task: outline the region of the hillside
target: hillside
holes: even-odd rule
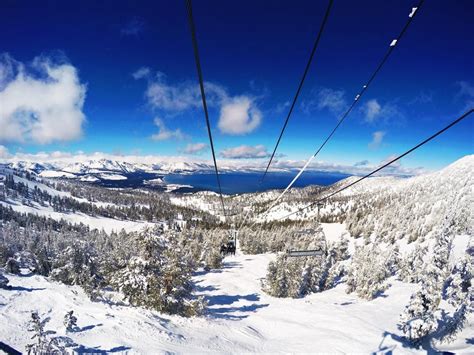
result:
[[[462,262],[474,256],[471,210],[474,157],[468,156],[438,172],[410,178],[379,177],[371,178],[333,198],[321,209],[321,225],[315,218],[317,210],[295,216],[284,224],[270,221],[351,182],[353,177],[329,187],[311,187],[291,190],[282,205],[277,206],[264,225],[244,226],[239,234],[237,255],[221,259],[219,248],[229,237],[228,226],[218,220],[218,195],[209,191],[183,195],[128,189],[110,189],[62,180],[48,179],[31,173],[38,166],[25,166],[21,177],[4,171],[0,178],[0,255],[5,266],[1,272],[9,281],[9,286],[0,290],[0,325],[0,341],[22,352],[31,341],[31,334],[24,330],[34,310],[43,319],[50,338],[77,352],[120,352],[139,353],[162,352],[304,352],[421,353],[440,350],[469,353],[474,332],[472,308],[468,308],[465,324],[450,343],[439,339],[472,291],[452,291]],[[419,291],[424,290],[435,300],[428,316],[431,338],[424,338],[418,348],[406,338],[400,327],[401,317]],[[225,198],[237,212],[249,206],[250,199],[258,200],[260,209],[279,192],[268,191]],[[319,249],[324,257],[288,258],[286,249]],[[78,319],[76,330],[67,332],[62,324],[65,314],[72,310]],[[185,318],[183,308],[173,308],[174,302],[196,310],[197,315]],[[173,303],[156,303],[154,292],[164,292]],[[165,287],[170,274],[177,283],[174,288]],[[113,165],[107,167],[124,172],[131,167]],[[199,314],[200,296],[206,303],[205,309]],[[149,289],[147,282],[155,282],[158,286]],[[12,265],[16,262],[21,267],[17,273]],[[472,279],[472,272],[461,277]]]

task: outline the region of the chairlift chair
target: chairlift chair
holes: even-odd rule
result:
[[[286,252],[287,256],[292,257],[301,257],[318,256],[322,256],[324,253],[322,249],[300,250],[292,250],[288,249]],[[308,229],[303,229],[298,231],[297,234],[300,235],[306,235],[313,234],[317,231],[311,228],[306,228]]]
[[[290,257],[302,257],[317,256],[321,256],[323,255],[323,251],[320,249],[316,249],[312,250],[287,250],[286,254]]]

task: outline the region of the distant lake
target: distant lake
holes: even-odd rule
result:
[[[284,189],[292,180],[297,173],[269,173],[266,177],[262,186],[257,186],[263,173],[241,173],[233,172],[231,173],[224,173],[220,174],[221,182],[223,193],[228,194],[246,193],[274,189]],[[194,188],[183,187],[175,191],[180,192],[211,191],[218,192],[217,184],[215,175],[211,173],[196,173],[194,174],[172,174],[164,176],[164,182],[168,184],[190,185]],[[312,185],[328,186],[347,177],[350,175],[339,173],[313,172],[307,172],[300,177],[293,186],[296,187],[304,187]]]

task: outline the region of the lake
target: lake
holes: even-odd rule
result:
[[[233,172],[231,173],[224,173],[220,174],[223,194],[235,194],[269,190],[270,189],[283,189],[289,184],[297,173],[268,173],[262,185],[258,184],[263,174],[261,172],[257,173],[241,173]],[[164,182],[168,184],[191,185],[193,188],[185,187],[180,188],[175,192],[192,192],[205,190],[218,192],[216,178],[213,173],[196,173],[194,174],[172,174],[164,176]],[[349,176],[349,175],[340,173],[312,172],[306,172],[297,180],[293,187],[305,187],[311,185],[318,185],[325,186],[330,185]]]

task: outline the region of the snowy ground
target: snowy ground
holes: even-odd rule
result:
[[[414,353],[413,349],[404,348],[395,325],[415,286],[392,281],[392,285],[383,296],[371,301],[360,300],[354,295],[347,295],[343,285],[320,294],[314,294],[302,299],[277,299],[262,293],[260,289],[260,279],[264,277],[267,264],[275,256],[267,254],[254,256],[242,255],[226,258],[224,269],[208,273],[200,272],[195,277],[199,294],[204,295],[210,304],[207,316],[189,319],[175,316],[165,316],[155,312],[113,303],[90,302],[79,287],[70,287],[49,281],[42,276],[9,276],[13,290],[0,290],[0,340],[22,352],[31,337],[25,330],[31,311],[36,310],[44,317],[51,317],[45,329],[56,331],[56,336],[67,336],[77,343],[76,349],[83,352],[100,352],[157,353],[172,352],[185,353],[208,352],[231,353],[254,352],[281,353],[321,352],[344,353],[352,352],[369,353]],[[469,327],[461,335],[459,340],[442,350],[454,350],[458,353],[470,353],[474,334],[473,320],[471,316]],[[79,332],[65,334],[62,322],[65,313],[73,309],[78,318]]]

